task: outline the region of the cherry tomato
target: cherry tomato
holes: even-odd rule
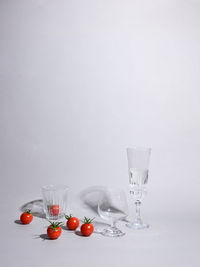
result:
[[[66,227],[67,225],[68,229],[72,230],[76,230],[77,229],[79,225],[79,221],[78,218],[74,217],[72,217],[71,213],[68,217],[66,214],[65,218],[67,219]]]
[[[60,205],[52,204],[54,205],[49,205],[48,207],[48,211],[51,216],[58,216],[60,211],[59,206]]]
[[[33,215],[31,214],[31,210],[27,210],[21,214],[20,219],[23,225],[24,224],[29,224],[33,219]]]
[[[82,224],[81,228],[81,232],[83,236],[89,236],[93,233],[94,229],[94,227],[92,223],[90,223],[94,220],[93,219],[89,219],[85,217],[84,218],[84,224]]]
[[[48,226],[47,230],[47,234],[50,239],[57,239],[61,234],[62,230],[60,226],[61,224],[61,222],[49,222],[52,223]]]

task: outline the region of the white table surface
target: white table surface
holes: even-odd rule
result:
[[[169,267],[200,267],[199,251],[200,245],[200,231],[199,222],[191,217],[170,216],[160,219],[160,214],[155,215],[150,219],[151,227],[146,230],[132,231],[125,227],[124,223],[120,222],[119,227],[125,231],[126,236],[118,238],[108,238],[95,233],[88,237],[83,237],[67,230],[63,230],[59,239],[55,240],[48,240],[43,238],[46,233],[46,229],[48,222],[44,219],[35,217],[31,224],[27,225],[21,225],[15,222],[19,219],[20,213],[17,200],[9,210],[4,205],[5,216],[1,220],[1,247],[0,251],[1,259],[1,266],[11,267],[12,266],[46,266],[50,267],[57,266],[94,266],[98,267],[107,266],[146,266],[151,267],[156,266]],[[97,216],[95,221],[102,221]]]

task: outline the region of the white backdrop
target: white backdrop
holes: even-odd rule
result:
[[[199,77],[200,65],[200,0],[155,0],[151,1],[105,0],[100,1],[88,0],[83,1],[79,0],[68,1],[64,0],[30,0],[8,1],[0,0],[0,120],[0,169],[2,208],[7,209],[8,191],[15,199],[16,207],[41,195],[40,188],[43,184],[62,183],[69,185],[72,196],[90,186],[99,185],[127,187],[128,183],[127,162],[125,148],[133,145],[152,146],[152,154],[148,189],[149,193],[143,204],[147,214],[176,214],[178,218],[192,216],[197,218],[199,209],[200,105]]]

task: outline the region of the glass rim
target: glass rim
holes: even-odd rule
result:
[[[46,185],[42,186],[42,190],[45,191],[56,191],[69,190],[69,187],[65,185],[59,184],[58,185],[48,184],[50,185]]]
[[[146,151],[150,151],[153,149],[150,147],[137,146],[133,146],[131,147],[127,147],[126,149],[127,151],[130,150]]]

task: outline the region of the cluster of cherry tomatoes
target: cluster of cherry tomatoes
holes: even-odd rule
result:
[[[50,239],[56,239],[61,235],[62,231],[61,227],[62,223],[60,222],[54,222],[48,221],[51,223],[50,224],[47,229],[47,234]],[[83,236],[89,236],[93,233],[94,229],[94,227],[92,223],[93,219],[91,219],[84,217],[84,219],[83,224],[82,224],[80,229]],[[74,217],[70,214],[68,217],[66,214],[65,218],[67,219],[66,226],[69,230],[76,230],[79,226],[79,219],[75,217]],[[31,214],[31,210],[27,210],[21,214],[20,219],[21,223],[24,224],[30,224],[33,219],[33,215]]]

